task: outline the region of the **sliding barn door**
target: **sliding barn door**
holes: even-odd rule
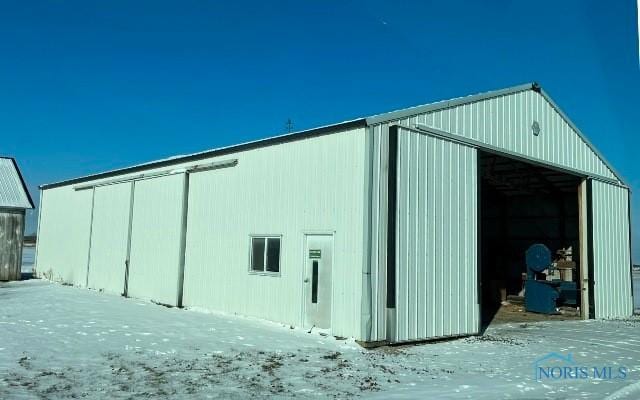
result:
[[[477,333],[479,327],[477,240],[478,214],[478,185],[477,150],[466,145],[399,127],[395,132],[391,131],[390,164],[395,162],[396,178],[395,211],[395,232],[396,239],[395,254],[395,334],[391,334],[393,341],[402,341],[472,334]],[[392,152],[397,156],[394,162]]]
[[[93,196],[93,212],[91,230],[89,264],[87,281],[89,288],[116,294],[123,294],[124,288],[126,263],[129,234],[129,223],[133,182],[115,184],[95,187]]]
[[[182,277],[180,272],[181,246],[183,227],[183,210],[186,206],[184,197],[186,174],[177,174],[155,178],[135,181],[131,234],[130,261],[128,275],[128,295],[172,306],[178,305],[180,298],[179,290]]]
[[[591,230],[592,262],[595,314],[595,318],[617,318],[631,316],[633,309],[631,287],[631,270],[629,224],[629,191],[625,188],[598,181],[591,180]]]

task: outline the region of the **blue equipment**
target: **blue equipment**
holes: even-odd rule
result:
[[[528,311],[547,314],[557,314],[556,307],[561,304],[577,305],[577,286],[575,282],[557,279],[547,280],[543,271],[547,270],[550,272],[554,270],[554,265],[552,261],[550,250],[544,244],[534,244],[528,248],[525,254],[525,258],[527,269],[527,278],[525,282],[525,309]]]
[[[527,279],[525,283],[525,308],[527,311],[547,314],[557,314],[556,307],[556,302],[559,297],[558,283],[552,281]]]
[[[534,279],[536,271],[538,274],[550,267],[552,262],[550,250],[543,244],[534,244],[528,248],[525,254],[526,263],[527,269],[527,279]]]

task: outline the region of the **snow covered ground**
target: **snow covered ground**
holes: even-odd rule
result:
[[[364,396],[378,398],[488,398],[537,399],[572,398],[599,399],[614,393],[614,398],[640,398],[640,318],[623,321],[583,321],[513,324],[490,327],[483,336],[415,345],[364,350],[354,343],[254,319],[168,308],[149,303],[36,280],[0,284],[0,399],[27,398],[241,398],[266,396],[312,398]],[[578,364],[592,366],[624,366],[630,369],[625,380],[573,379],[537,382],[534,377],[534,361],[550,352],[571,353]]]

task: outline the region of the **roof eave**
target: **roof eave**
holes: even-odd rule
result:
[[[156,168],[174,165],[192,161],[196,161],[212,157],[221,156],[273,145],[301,140],[307,138],[325,135],[344,130],[353,129],[360,127],[366,127],[366,119],[361,118],[352,120],[302,131],[295,132],[239,144],[205,151],[172,158],[159,160],[104,172],[41,185],[38,187],[41,189],[48,189],[100,179],[108,178],[114,176]]]
[[[231,154],[256,148],[305,139],[305,138],[333,133],[342,130],[369,126],[394,121],[415,115],[444,109],[529,90],[540,93],[577,133],[611,171],[614,175],[623,185],[628,186],[616,170],[558,106],[536,81],[506,88],[434,103],[409,108],[357,119],[297,132],[206,151],[168,159],[159,160],[104,172],[41,185],[39,189],[47,189],[94,180],[161,167],[218,156]],[[33,203],[27,189],[26,193],[33,208]]]
[[[30,209],[34,209],[35,207],[34,203],[27,186],[20,169],[15,158],[11,158],[12,161],[19,177],[24,190],[28,201],[30,205]]]

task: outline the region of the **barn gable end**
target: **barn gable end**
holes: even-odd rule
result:
[[[439,130],[484,144],[502,151],[516,153],[548,165],[588,173],[597,178],[623,183],[621,178],[613,168],[541,88],[536,84],[528,84],[507,89],[464,97],[375,116],[367,119],[368,124],[374,126],[375,131],[386,130],[390,125],[398,124],[412,127],[423,126]]]

